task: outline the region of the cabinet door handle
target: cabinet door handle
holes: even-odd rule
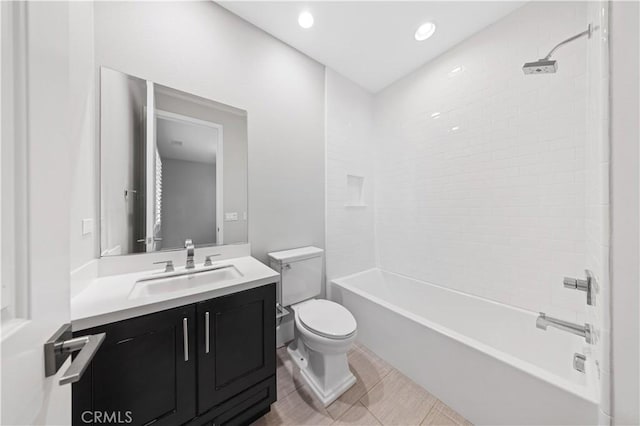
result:
[[[188,318],[184,317],[186,318],[183,318],[183,336],[184,356],[184,360],[185,362],[189,360],[189,353],[188,332]]]
[[[209,312],[205,312],[205,353],[209,353],[210,351],[210,314]]]

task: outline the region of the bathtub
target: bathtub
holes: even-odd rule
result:
[[[594,364],[588,360],[586,374],[572,368],[573,352],[585,353],[585,339],[549,328],[546,332],[535,327],[536,313],[516,308],[378,269],[372,269],[331,281],[330,298],[346,306],[354,315],[358,324],[358,339],[384,359],[475,424],[538,424],[557,425],[574,424],[585,425],[598,423],[598,398]]]

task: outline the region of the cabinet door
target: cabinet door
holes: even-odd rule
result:
[[[195,349],[195,305],[165,311],[82,331],[78,335],[106,332],[106,340],[80,382],[73,385],[73,424],[79,425],[122,422],[133,425],[175,425],[183,423],[195,416],[196,364]]]
[[[257,288],[199,303],[197,307],[198,337],[198,410],[200,414],[241,392],[275,374],[275,283]]]

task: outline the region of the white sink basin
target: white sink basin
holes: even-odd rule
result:
[[[211,286],[244,276],[235,266],[231,265],[226,266],[210,267],[205,269],[191,270],[189,272],[183,271],[157,277],[147,277],[137,281],[128,297],[130,299],[134,299],[155,296],[209,285]]]

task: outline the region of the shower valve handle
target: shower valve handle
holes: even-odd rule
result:
[[[593,273],[589,270],[585,270],[587,279],[581,279],[570,277],[564,277],[563,284],[565,288],[577,290],[582,291],[587,293],[587,304],[591,306],[595,305],[595,292],[597,289],[597,285]]]

